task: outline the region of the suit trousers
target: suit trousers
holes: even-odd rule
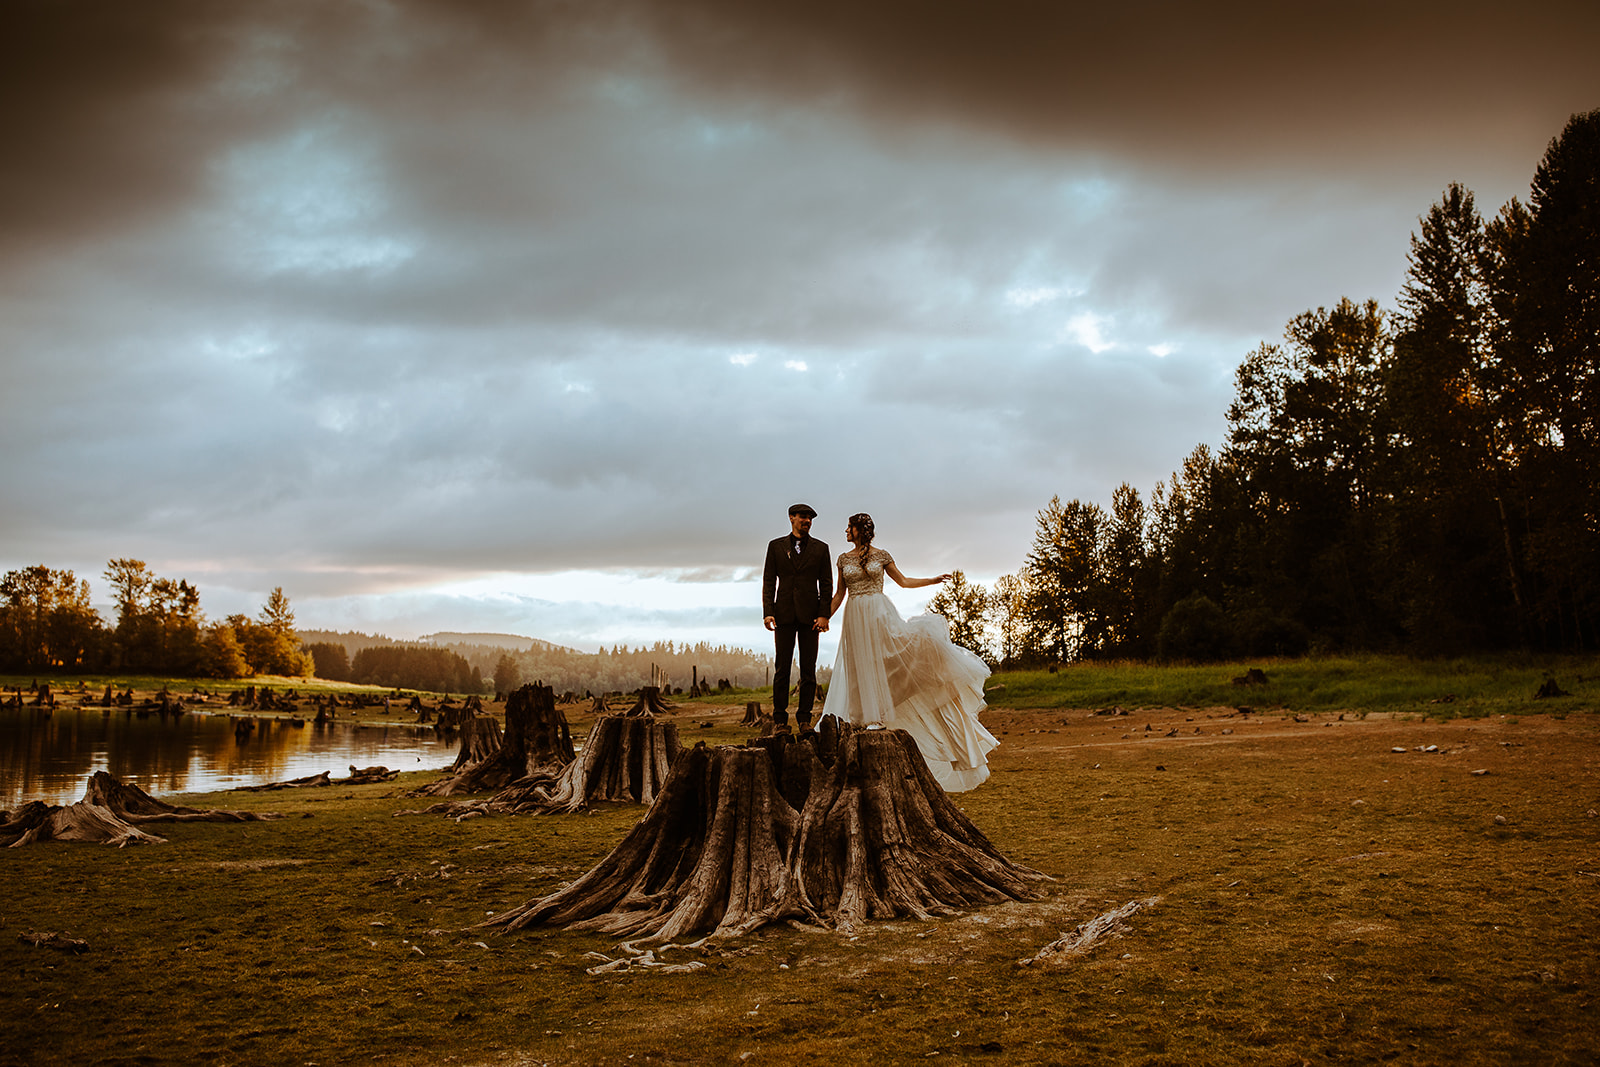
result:
[[[787,709],[792,665],[797,644],[800,656],[800,677],[797,698],[797,720],[802,727],[810,724],[817,689],[816,664],[820,635],[809,620],[803,623],[778,622],[775,630],[776,648],[776,662],[773,677],[773,720],[775,725],[783,725],[788,723]]]

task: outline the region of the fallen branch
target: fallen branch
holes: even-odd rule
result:
[[[90,950],[86,940],[70,938],[55,932],[25,932],[18,935],[18,940],[36,947],[44,947],[76,954],[81,954]]]
[[[1065,936],[1045,946],[1034,956],[1018,960],[1017,966],[1028,966],[1038,963],[1058,963],[1085,955],[1105,939],[1120,935],[1127,930],[1126,920],[1140,910],[1152,907],[1159,902],[1160,897],[1152,897],[1141,900],[1135,900],[1100,915],[1078,926],[1073,934]]]

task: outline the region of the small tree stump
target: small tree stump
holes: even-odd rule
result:
[[[949,799],[928,770],[909,734],[898,730],[866,731],[829,718],[820,731],[795,740],[783,734],[741,746],[706,747],[703,743],[683,752],[654,806],[610,855],[571,886],[498,915],[482,925],[514,929],[544,923],[650,940],[702,934],[732,938],[774,921],[798,919],[849,931],[867,919],[926,918],[963,907],[1036,897],[1047,876],[1007,861]]]
[[[466,721],[483,714],[481,699],[474,694],[462,705],[447,704],[441,707],[434,725],[435,732],[443,734],[460,730]]]
[[[609,715],[595,721],[580,755],[568,764],[553,788],[528,799],[544,810],[573,813],[593,802],[610,801],[652,804],[670,776],[680,751],[676,724],[657,722],[653,717]]]
[[[764,711],[760,702],[752,701],[746,703],[745,714],[739,725],[759,727],[770,726],[772,721],[770,715]]]
[[[664,714],[674,706],[662,699],[660,686],[646,686],[641,689],[640,694],[634,705],[624,714],[628,716],[652,716],[658,714]]]
[[[509,694],[506,705],[504,734],[494,744],[494,735],[499,735],[498,726],[488,726],[495,721],[485,716],[471,718],[463,728],[462,747],[450,777],[417,789],[413,795],[447,796],[481,792],[496,792],[526,777],[549,784],[575,758],[568,721],[556,707],[552,688],[530,683]]]

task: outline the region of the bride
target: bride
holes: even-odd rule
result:
[[[830,618],[845,604],[838,649],[823,711],[856,724],[904,729],[911,735],[933,775],[947,792],[972,790],[989,776],[985,757],[999,742],[977,720],[984,703],[982,686],[990,671],[980,657],[950,641],[948,621],[936,614],[923,614],[904,621],[882,590],[886,574],[904,589],[940,584],[951,575],[923,579],[905,578],[888,552],[873,546],[874,524],[869,514],[859,513],[849,518],[845,536],[856,547],[838,556],[839,579],[829,612]]]

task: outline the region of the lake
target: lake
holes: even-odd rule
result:
[[[89,774],[102,769],[155,795],[226,790],[240,786],[267,784],[329,771],[336,777],[347,777],[349,766],[383,765],[392,770],[445,769],[455,760],[456,739],[440,740],[429,727],[292,724],[286,719],[261,718],[255,731],[237,737],[230,716],[193,713],[164,717],[154,713],[142,718],[131,709],[58,707],[51,715],[41,708],[0,708],[0,809],[14,809],[30,799],[66,805],[82,798]]]

